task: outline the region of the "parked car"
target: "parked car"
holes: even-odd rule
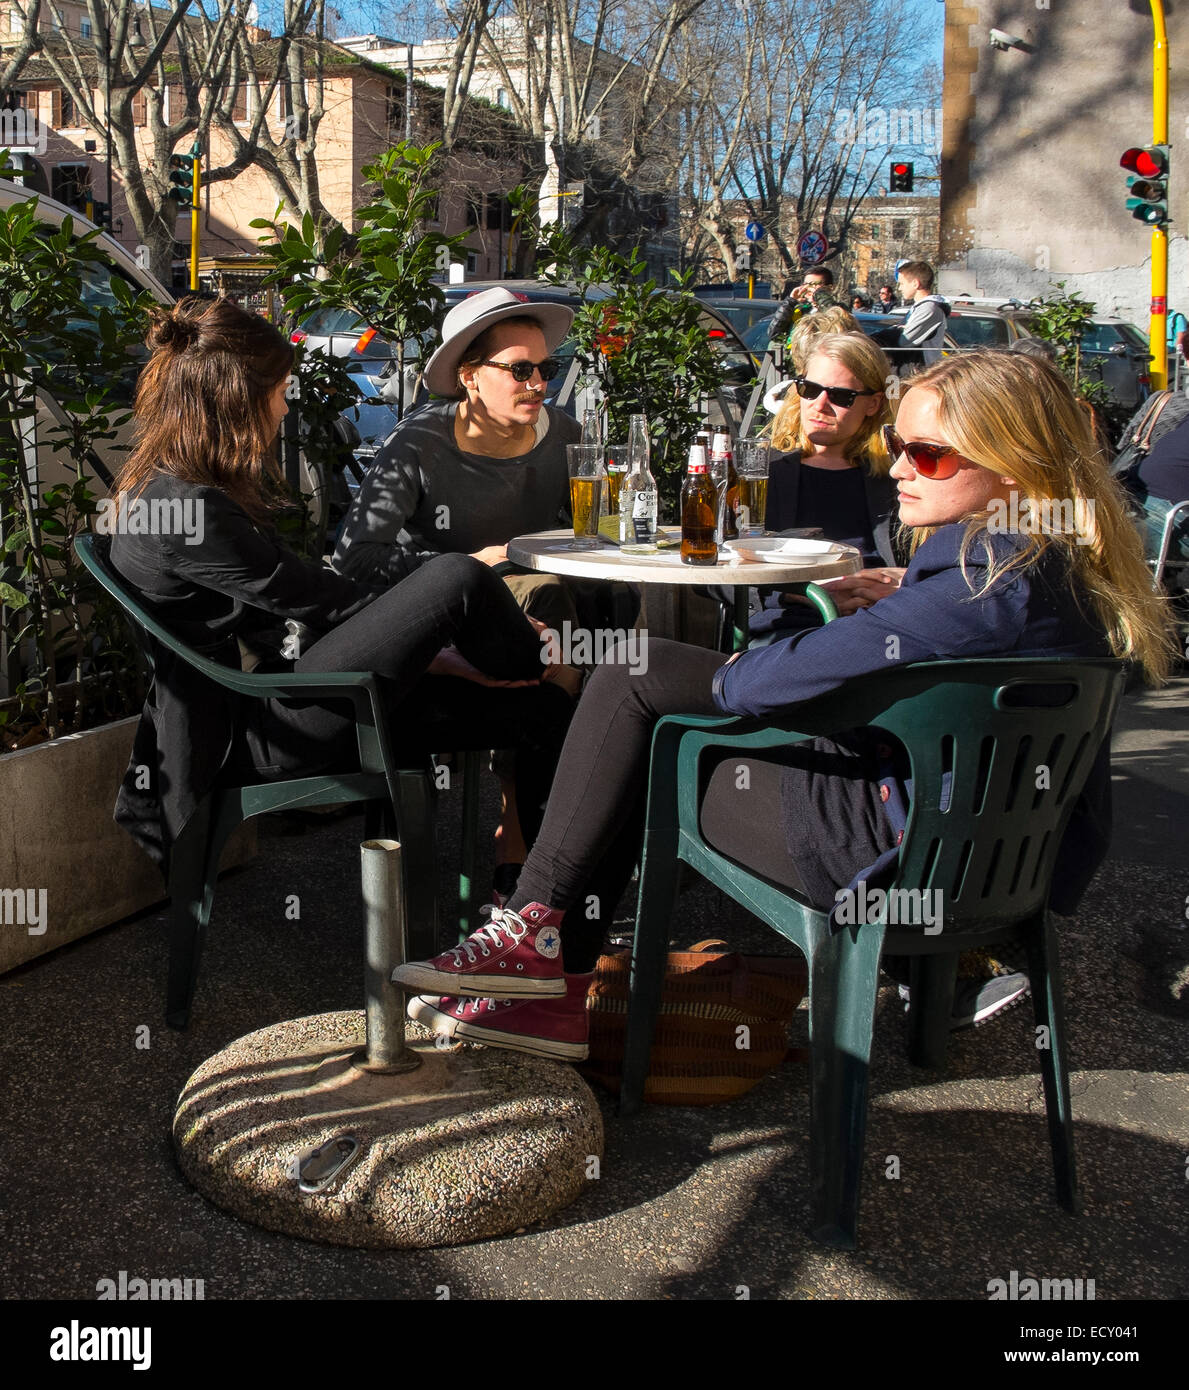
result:
[[[702,302],[731,324],[740,337],[744,337],[756,323],[773,315],[780,306],[782,300],[767,298],[757,298],[749,299],[745,297],[698,295]]]
[[[997,301],[994,305],[974,302],[969,297],[957,297],[951,301],[951,310],[947,323],[947,332],[960,349],[967,350],[986,347],[1007,348],[1019,338],[1032,336],[1028,328],[1026,309],[1017,301]]]
[[[292,342],[305,344],[307,351],[318,351],[353,361],[385,362],[395,355],[393,343],[378,333],[350,310],[341,308],[323,308],[312,311],[289,335]],[[420,358],[420,342],[410,337],[405,344],[406,363]]]
[[[1112,316],[1104,316],[1093,320],[1086,326],[1081,345],[1083,363],[1088,376],[1101,380],[1108,387],[1107,409],[1112,424],[1121,423],[1147,398],[1151,390],[1150,365],[1151,361],[1150,346],[1146,334],[1128,321]],[[1026,309],[1017,313],[1019,325],[1030,334],[1030,317]]]
[[[894,334],[888,330],[899,331],[908,316],[904,310],[888,314],[862,312],[853,316],[864,332],[878,340],[882,338],[891,339]],[[768,316],[754,325],[744,337],[744,344],[755,360],[757,369],[770,342],[772,316]],[[890,342],[881,341],[881,346],[893,365],[906,353],[918,351],[915,349],[898,347]],[[942,350],[947,353],[959,350],[956,342],[947,333]]]
[[[1134,411],[1151,392],[1150,364],[1151,360],[1149,339],[1139,328],[1127,321],[1112,317],[1093,320],[1082,337],[1081,351],[1088,368],[1097,372],[1107,387],[1112,415],[1125,415]]]

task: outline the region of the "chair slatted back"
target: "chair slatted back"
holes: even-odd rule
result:
[[[866,726],[886,730],[906,748],[912,773],[911,804],[893,888],[908,892],[938,891],[946,930],[967,930],[1007,919],[1023,920],[1044,906],[1061,840],[1079,795],[1112,723],[1125,676],[1118,661],[1047,661],[1011,658],[918,663],[854,682],[827,697],[802,705],[785,720],[767,720],[763,743],[770,747],[783,729],[805,738]]]
[[[1004,916],[1025,917],[1044,906],[1061,840],[1077,799],[1108,732],[1123,680],[1117,663],[1034,666],[1031,672],[1008,673],[1004,663],[980,663],[942,674],[931,689],[889,709],[879,722],[908,748],[912,772],[912,806],[900,858],[896,887],[939,892],[946,925],[969,927]]]

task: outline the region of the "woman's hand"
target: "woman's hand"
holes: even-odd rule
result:
[[[825,591],[833,602],[840,616],[848,615],[862,608],[867,608],[897,590],[900,586],[905,570],[898,567],[883,567],[863,570],[855,574],[832,580],[818,581],[819,587]]]
[[[480,671],[464,658],[455,647],[444,647],[433,659],[426,671],[428,675],[450,676],[468,680],[485,687],[514,688],[534,686],[539,684],[541,678],[529,680],[504,680],[492,678]]]
[[[481,561],[489,566],[493,566],[507,561],[507,544],[503,545],[495,545],[484,547],[477,551],[471,553],[472,557]]]

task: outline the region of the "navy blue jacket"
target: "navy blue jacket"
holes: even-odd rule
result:
[[[771,458],[765,525],[769,532],[792,530],[817,519],[803,517],[799,511],[803,465],[800,451],[795,450]],[[900,564],[893,545],[892,529],[896,519],[896,483],[888,474],[876,475],[861,467],[868,526],[877,551],[861,556],[864,567]],[[752,615],[748,626],[754,638],[770,633],[791,632],[819,625],[820,619],[816,609],[802,604],[791,608],[781,604],[781,588],[759,587],[760,611]],[[827,540],[850,540],[850,534],[835,534],[829,526],[823,531]]]
[[[765,718],[833,690],[858,677],[886,672],[890,665],[932,660],[985,657],[1102,658],[1112,655],[1105,634],[1087,605],[1079,604],[1063,557],[1051,547],[1034,567],[999,580],[988,593],[975,597],[988,567],[982,543],[975,543],[967,560],[968,583],[958,564],[964,524],[941,527],[913,556],[900,588],[868,609],[746,652],[715,673],[714,700],[723,713]],[[1065,837],[1054,880],[1052,904],[1058,911],[1071,912],[1108,848],[1110,825],[1109,738],[1103,745]],[[988,538],[996,556],[1009,555],[1018,538],[1000,534]]]

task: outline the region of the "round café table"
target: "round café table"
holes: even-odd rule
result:
[[[826,623],[838,615],[826,591],[814,581],[854,574],[862,568],[860,552],[853,547],[832,543],[838,554],[795,562],[746,561],[724,551],[714,566],[684,564],[676,547],[652,553],[623,553],[616,544],[603,540],[596,549],[572,550],[573,532],[568,528],[515,537],[507,544],[508,559],[529,569],[571,577],[653,584],[725,585],[733,588],[735,593],[734,650],[745,649],[748,638],[748,588],[755,585],[776,586],[800,591],[817,607]],[[680,528],[660,527],[658,537],[680,540]],[[736,543],[746,547],[746,538]]]

